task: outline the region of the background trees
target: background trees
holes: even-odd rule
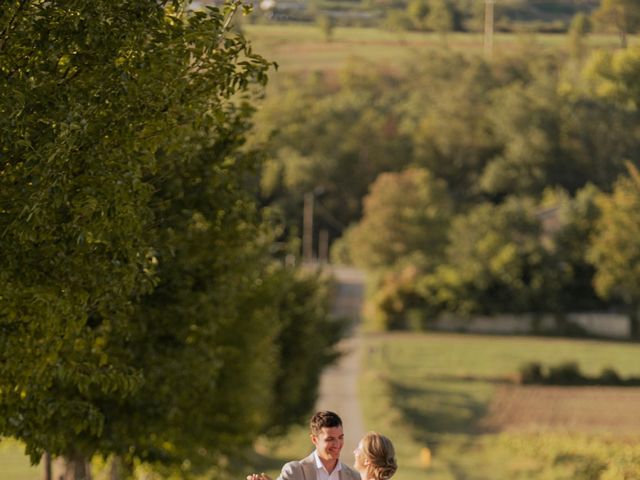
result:
[[[619,35],[622,48],[627,48],[627,35],[635,32],[640,25],[640,6],[632,0],[602,0],[598,8],[593,14],[596,20],[606,25],[615,29]]]
[[[638,276],[640,265],[640,250],[637,240],[640,227],[638,212],[640,197],[640,174],[635,166],[629,165],[629,176],[621,177],[615,184],[614,189],[610,196],[600,196],[601,216],[596,224],[596,230],[593,242],[588,253],[590,260],[596,268],[594,283],[596,290],[606,298],[618,297],[628,306],[632,337],[636,338],[640,336],[639,309],[640,293],[638,289]]]
[[[406,164],[409,146],[399,131],[399,120],[392,106],[400,92],[393,93],[398,81],[392,74],[382,75],[372,66],[355,61],[336,77],[320,74],[286,79],[272,91],[256,117],[257,132],[251,144],[263,145],[268,137],[268,157],[262,180],[262,200],[282,212],[288,226],[301,229],[303,196],[308,192],[322,191],[322,196],[317,200],[316,228],[327,228],[332,234],[332,238],[339,236],[349,223],[360,217],[362,210],[361,199],[380,172],[399,169]]]
[[[435,179],[427,170],[417,168],[409,168],[399,173],[382,173],[371,186],[370,192],[364,199],[364,212],[362,220],[344,236],[349,256],[355,264],[371,270],[393,267],[399,262],[408,257],[428,268],[434,266],[443,252],[452,205],[447,193],[444,181]]]
[[[274,125],[276,144],[283,143],[262,180],[276,179],[263,201],[282,211],[290,226],[300,225],[302,195],[319,187],[330,194],[320,198],[316,222],[336,225],[333,239],[351,225],[334,249],[334,258],[355,261],[376,272],[370,293],[370,307],[378,325],[406,327],[443,312],[548,311],[561,318],[573,308],[600,309],[607,307],[592,288],[594,268],[586,259],[586,250],[598,213],[593,192],[610,192],[617,177],[625,172],[625,161],[639,162],[635,48],[613,53],[594,52],[584,59],[584,67],[566,62],[568,56],[524,49],[519,55],[504,55],[490,61],[448,52],[417,54],[411,64],[390,73],[364,64],[356,74],[353,65],[338,74],[300,77],[288,84],[284,96],[273,90],[260,113],[262,128]],[[416,222],[430,209],[443,212],[441,229]],[[435,231],[448,233],[435,249],[429,240]],[[421,170],[428,172],[421,180],[409,182],[408,177]],[[479,247],[488,237],[495,241],[487,251]],[[315,112],[309,122],[301,112]],[[464,239],[472,239],[465,251]],[[409,315],[419,320],[406,322]]]

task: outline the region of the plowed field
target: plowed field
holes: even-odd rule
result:
[[[481,420],[479,426],[481,430],[492,432],[532,432],[555,431],[594,433],[631,434],[640,434],[640,388],[520,386],[504,386],[499,389],[490,404],[487,415]]]

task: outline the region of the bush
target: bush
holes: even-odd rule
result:
[[[599,384],[606,385],[621,385],[622,381],[620,377],[617,373],[613,368],[608,367],[603,369],[600,375],[597,380]]]
[[[544,377],[543,378],[542,365],[537,362],[530,362],[521,366],[519,370],[519,383],[524,384],[539,384],[543,383]]]
[[[575,362],[566,362],[554,367],[550,367],[545,383],[556,385],[577,385],[584,384],[585,378],[581,373],[578,364]]]
[[[576,362],[566,362],[546,369],[538,362],[527,362],[519,367],[518,383],[525,385],[531,384],[538,385],[564,385],[571,386],[586,385],[609,386],[640,386],[640,378],[636,377],[630,377],[623,379],[613,368],[609,367],[603,369],[599,376],[590,377],[582,374],[578,365]]]

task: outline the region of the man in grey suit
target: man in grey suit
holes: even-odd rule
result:
[[[320,411],[313,416],[310,422],[310,437],[315,449],[311,454],[302,460],[289,462],[284,465],[277,480],[360,480],[360,474],[340,461],[339,456],[344,443],[344,436],[342,422],[338,415],[329,411]],[[253,474],[247,476],[247,480],[270,480],[266,474]]]

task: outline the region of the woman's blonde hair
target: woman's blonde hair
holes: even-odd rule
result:
[[[369,432],[363,438],[361,442],[362,452],[369,461],[372,475],[375,480],[388,480],[393,476],[397,469],[397,465],[395,455],[395,450],[391,441],[386,437],[375,432]]]

